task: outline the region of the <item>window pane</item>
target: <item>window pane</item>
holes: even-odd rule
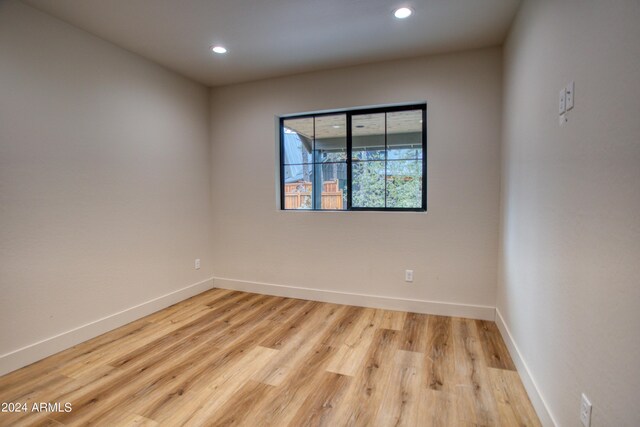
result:
[[[385,160],[385,113],[375,114],[352,115],[352,160]]]
[[[353,207],[369,207],[384,208],[385,204],[385,161],[361,161],[352,163],[352,203]]]
[[[315,122],[315,146],[316,162],[335,162],[346,161],[347,156],[346,153],[346,114],[341,114],[337,115],[316,117]]]
[[[422,208],[422,160],[400,160],[398,161],[387,161],[386,181],[387,207],[394,208]]]
[[[294,164],[309,163],[313,162],[312,156],[313,148],[313,117],[309,118],[293,119],[284,120],[283,125],[284,159],[283,157],[284,164]]]
[[[421,159],[423,154],[422,149],[422,110],[411,110],[409,111],[404,111],[387,113],[387,139],[388,159]]]
[[[315,184],[318,189],[322,183],[322,191],[320,195],[315,195],[321,199],[316,201],[316,206],[318,209],[337,210],[342,210],[347,208],[347,167],[346,163],[332,163],[316,164],[316,174],[320,180]]]
[[[302,165],[296,165],[284,166],[284,174],[285,178],[284,189],[284,209],[312,209],[313,185],[313,164],[304,164]]]

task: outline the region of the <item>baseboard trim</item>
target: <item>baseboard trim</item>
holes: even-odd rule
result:
[[[554,427],[558,425],[552,415],[521,353],[506,323],[499,310],[496,308],[496,313],[495,322],[505,342],[526,390],[540,420],[543,426]]]
[[[357,306],[448,316],[487,320],[493,321],[495,317],[495,311],[494,307],[433,301],[398,298],[394,297],[370,295],[291,286],[249,281],[218,277],[214,277],[214,287],[219,288],[257,293],[285,297]]]
[[[205,280],[134,306],[51,337],[5,354],[0,355],[0,376],[30,364],[119,327],[188,298],[210,289],[213,287],[213,277]]]

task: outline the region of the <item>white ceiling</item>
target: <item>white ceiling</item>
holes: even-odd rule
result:
[[[503,42],[520,0],[211,0],[23,0],[28,4],[202,83],[213,86],[322,69],[429,54],[499,45]],[[397,20],[391,13],[399,6],[410,6],[416,12],[409,19]],[[213,55],[208,48],[215,43],[225,46],[229,52],[224,55]]]

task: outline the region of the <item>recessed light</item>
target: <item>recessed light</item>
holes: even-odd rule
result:
[[[214,53],[223,54],[227,52],[227,49],[221,46],[213,46],[211,49]]]
[[[399,8],[394,11],[394,16],[399,19],[403,19],[407,18],[412,15],[413,11],[410,8],[404,7],[400,8]]]
[[[342,126],[340,125],[333,125],[332,127],[336,129],[340,128]]]

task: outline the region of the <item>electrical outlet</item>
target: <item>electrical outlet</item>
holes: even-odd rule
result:
[[[580,412],[580,419],[584,427],[590,427],[591,423],[592,404],[583,392],[582,396]]]
[[[413,282],[413,274],[414,276],[413,270],[405,270],[405,282]]]
[[[194,266],[196,270],[199,269],[200,269],[201,265],[201,260],[199,259],[195,259],[195,264]]]

